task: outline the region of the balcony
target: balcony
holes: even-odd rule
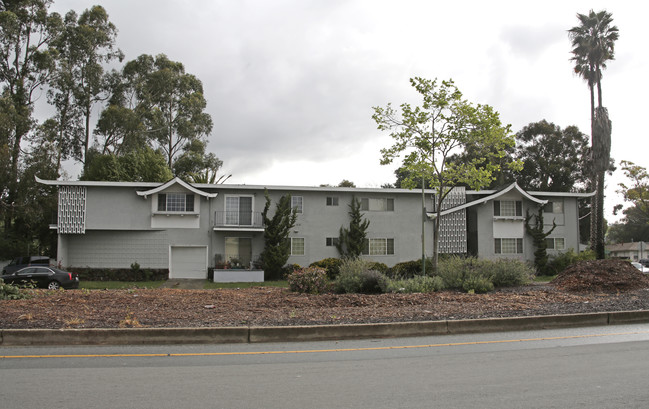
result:
[[[214,230],[225,231],[258,231],[263,232],[264,230],[262,214],[261,212],[250,212],[228,211],[216,211],[214,219]]]

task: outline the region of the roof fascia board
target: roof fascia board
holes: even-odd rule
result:
[[[490,195],[483,198],[466,203],[449,209],[443,210],[440,214],[440,216],[444,216],[473,206],[479,204],[483,204],[491,200],[493,200],[513,190],[518,191],[521,195],[529,200],[538,204],[538,205],[542,205],[547,204],[548,200],[539,199],[534,197],[524,190],[514,182],[509,186]],[[429,217],[433,219],[437,217],[437,213],[427,213]]]
[[[142,196],[145,198],[150,195],[152,195],[166,189],[171,186],[178,184],[196,194],[203,196],[207,198],[212,198],[216,197],[219,193],[208,193],[202,190],[196,188],[179,178],[176,177],[171,180],[152,189],[145,191],[139,191],[135,192],[140,196]]]

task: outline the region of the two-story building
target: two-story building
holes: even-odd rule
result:
[[[422,223],[424,231],[425,253],[430,256],[433,252],[434,191],[400,189],[190,184],[176,178],[166,183],[69,181],[38,180],[39,183],[58,187],[58,216],[55,228],[58,234],[57,260],[63,267],[127,268],[136,262],[143,268],[168,269],[170,278],[206,278],[210,267],[229,266],[251,267],[259,257],[264,247],[262,215],[266,190],[272,200],[271,215],[281,196],[290,194],[298,215],[296,224],[290,233],[291,255],[287,262],[304,266],[325,258],[339,256],[336,247],[340,226],[349,226],[349,206],[353,198],[360,200],[362,213],[369,223],[364,257],[389,265],[420,258],[422,250]],[[526,192],[514,183],[502,189],[473,191],[457,188],[445,199],[441,220],[440,253],[473,255],[484,258],[515,258],[532,261],[534,250],[532,239],[525,231],[524,220],[527,213],[535,214],[543,206],[548,230],[554,221],[557,226],[548,239],[550,255],[579,246],[578,200],[591,196],[583,193]]]

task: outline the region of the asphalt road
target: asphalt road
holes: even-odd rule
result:
[[[649,324],[571,329],[356,341],[267,344],[197,345],[187,346],[0,348],[0,403],[4,408],[388,408],[649,408]]]

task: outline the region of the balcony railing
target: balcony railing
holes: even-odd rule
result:
[[[241,230],[250,229],[264,229],[263,220],[261,212],[250,212],[228,211],[215,211],[214,228],[230,228],[234,230],[243,229]]]

